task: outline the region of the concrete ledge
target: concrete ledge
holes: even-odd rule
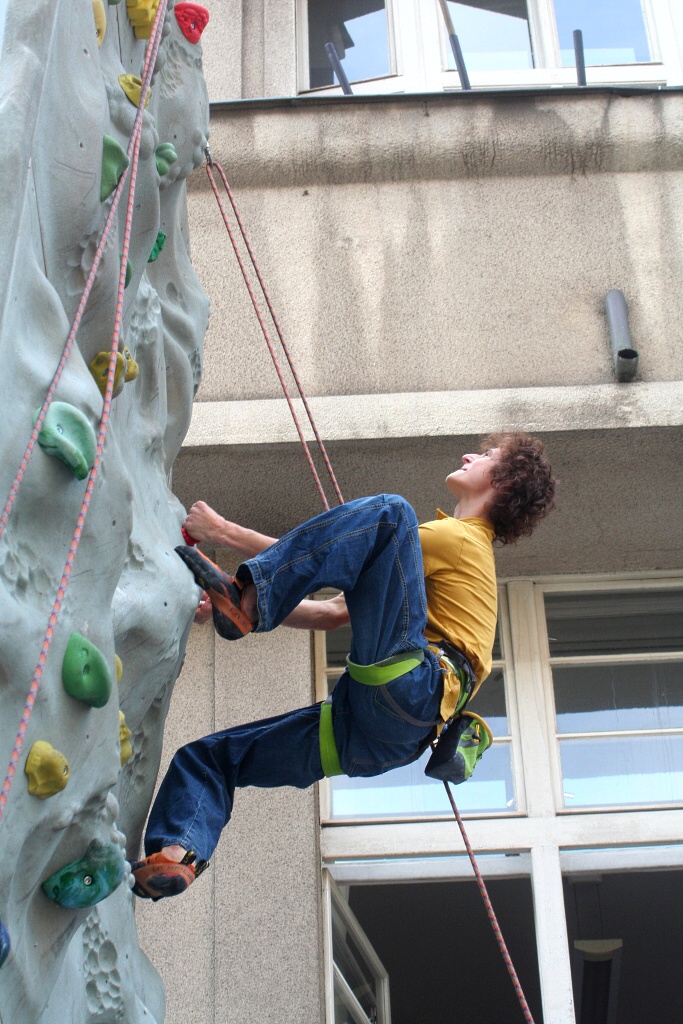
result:
[[[317,184],[527,176],[680,170],[683,165],[683,95],[678,91],[591,91],[577,98],[577,90],[554,89],[520,93],[513,90],[493,93],[437,94],[389,98],[380,103],[302,100],[265,106],[231,105],[229,109],[212,108],[211,145],[213,156],[226,167],[233,188],[306,187]],[[195,174],[188,180],[189,191],[210,191],[205,174]]]
[[[518,429],[540,432],[604,430],[651,427],[671,427],[683,425],[683,382],[611,384],[576,387],[555,387],[317,397],[308,401],[322,437],[326,441],[459,436]],[[183,449],[284,444],[298,440],[285,399],[196,403]],[[295,404],[303,426],[305,417],[300,401]],[[305,437],[312,440],[312,432],[306,423]]]

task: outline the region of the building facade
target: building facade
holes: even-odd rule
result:
[[[560,0],[448,3],[474,89],[461,90],[438,0],[239,2],[215,4],[202,42],[211,101],[211,155],[223,165],[345,498],[384,490],[403,493],[424,521],[449,499],[442,481],[483,433],[522,428],[543,436],[560,482],[559,507],[531,538],[499,553],[500,613],[494,668],[474,707],[491,723],[496,740],[472,779],[455,794],[535,1019],[546,1024],[675,1019],[683,992],[678,966],[683,946],[678,909],[683,859],[683,438],[683,10],[672,0],[571,5]],[[426,779],[419,764],[362,784],[337,778],[310,791],[243,792],[210,872],[181,899],[138,909],[140,934],[168,986],[168,1021],[416,1024],[428,1020],[513,1021],[519,1012],[442,787]],[[188,438],[173,471],[173,488],[186,506],[201,498],[232,519],[275,536],[322,509],[209,184],[200,170],[189,181],[189,231],[193,262],[212,303],[203,374]],[[324,699],[342,664],[348,637],[283,630],[229,647],[207,627],[195,627],[169,719],[165,754],[197,735]],[[636,368],[632,381],[617,380],[604,301],[616,289],[625,295]],[[334,43],[355,94],[343,97],[324,59],[326,41]],[[577,87],[571,30],[582,28],[588,86]]]

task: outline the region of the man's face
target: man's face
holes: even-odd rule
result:
[[[458,500],[466,495],[474,496],[483,495],[492,489],[491,476],[494,467],[501,454],[499,448],[493,448],[479,454],[469,453],[462,456],[462,466],[447,477],[445,484]]]

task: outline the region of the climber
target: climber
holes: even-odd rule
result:
[[[529,533],[554,505],[555,482],[540,440],[516,432],[489,437],[479,454],[464,454],[461,467],[448,476],[445,484],[457,502],[455,514],[418,526],[412,507],[401,496],[384,495],[347,502],[306,522],[277,541],[227,521],[201,501],[191,508],[183,527],[196,541],[234,548],[245,559],[231,578],[191,546],[176,549],[210,600],[215,628],[226,639],[236,640],[250,632],[266,632],[283,623],[296,628],[330,630],[350,621],[353,635],[346,669],[326,702],[222,731],[185,745],[176,752],[152,808],[145,838],[145,858],[133,865],[136,895],[156,899],[181,893],[205,867],[231,814],[235,787],[309,786],[327,775],[374,776],[416,760],[446,721],[464,706],[490,671],[497,616],[497,597],[493,542],[508,544]],[[326,601],[307,600],[305,596],[325,587],[338,587],[343,593]]]

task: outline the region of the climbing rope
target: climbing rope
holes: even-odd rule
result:
[[[444,786],[455,817],[461,833],[490,922],[504,961],[508,971],[524,1017],[528,1024],[535,1024],[533,1019],[499,925],[483,878],[480,871],[465,829],[464,824],[457,807],[448,782],[444,780]]]
[[[57,593],[49,619],[36,668],[31,681],[14,745],[0,795],[0,817],[1,821],[42,677],[90,504],[106,438],[113,393],[118,347],[122,324],[125,280],[131,233],[141,134],[142,118],[160,43],[167,0],[160,0],[146,50],[139,103],[128,149],[129,165],[119,181],[77,312],[58,367],[41,410],[0,520],[0,537],[12,508],[42,424],[69,355],[104,250],[115,212],[129,169],[130,183],[126,214],[112,343],[103,408],[97,439],[96,454],[90,473]]]
[[[221,166],[213,160],[207,146],[207,157],[206,170],[259,323],[268,347],[299,436],[325,508],[329,506],[303,434],[278,361],[232,230],[211,169],[214,165],[220,174],[246,248],[255,271],[277,334],[285,354],[336,493],[341,505],[343,501],[335,476],[306,399],[256,261],[228,182]],[[448,783],[444,780],[444,786],[464,842],[489,919],[527,1024],[535,1024],[501,931],[499,924],[460,815]]]
[[[212,167],[216,167],[221,178],[270,315],[301,399],[339,503],[343,504],[343,498],[330,461],[301,384],[249,241],[226,176],[221,166],[213,160],[207,145],[206,156],[206,171],[255,312],[275,368],[309,466],[325,509],[329,509],[329,503],[301,427],[272,342],[245,265],[212,172]]]

